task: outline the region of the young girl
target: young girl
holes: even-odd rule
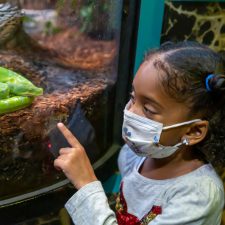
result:
[[[84,149],[77,140],[63,124],[59,122],[58,127],[71,145],[71,148],[64,148],[60,150],[60,155],[54,162],[55,166],[61,169],[78,190],[67,203],[66,207],[76,225],[148,225],[220,225],[224,201],[224,193],[223,184],[210,163],[220,166],[225,158],[225,130],[224,126],[225,114],[225,79],[222,61],[216,53],[201,44],[186,41],[177,44],[169,43],[164,44],[160,48],[149,53],[140,67],[133,81],[133,90],[131,94],[131,99],[125,108],[122,132],[126,144],[121,150],[118,161],[122,179],[119,198],[117,199],[116,214],[110,209],[104,192],[101,183],[97,180]]]

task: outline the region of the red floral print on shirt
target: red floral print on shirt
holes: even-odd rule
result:
[[[119,225],[147,225],[158,215],[162,213],[162,211],[161,206],[156,206],[154,205],[148,213],[140,220],[135,216],[127,212],[127,204],[124,197],[122,187],[123,189],[123,183],[121,183],[120,192],[116,200],[116,213],[118,224]]]

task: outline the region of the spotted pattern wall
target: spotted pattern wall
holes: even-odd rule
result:
[[[161,42],[168,40],[195,40],[201,43],[203,43],[216,50],[220,51],[225,49],[225,2],[221,3],[205,3],[201,2],[185,1],[173,2],[166,0],[165,3],[165,9],[163,29],[162,33]]]

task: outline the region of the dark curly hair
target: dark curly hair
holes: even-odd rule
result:
[[[180,102],[184,102],[190,109],[192,115],[200,112],[203,116],[203,119],[209,120],[209,131],[205,139],[195,147],[204,155],[205,159],[213,164],[217,168],[221,168],[225,166],[225,87],[224,62],[220,54],[215,52],[206,46],[196,42],[184,41],[176,43],[168,42],[162,44],[160,48],[151,51],[145,56],[144,62],[153,59],[153,63],[156,69],[162,72],[166,75],[161,77],[163,86],[168,94]],[[208,75],[213,74],[212,77]]]

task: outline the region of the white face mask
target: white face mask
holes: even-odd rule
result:
[[[195,122],[201,121],[201,119],[197,119],[189,121],[176,124],[169,126],[163,127],[163,124],[149,119],[138,115],[127,110],[129,103],[128,103],[124,111],[124,118],[122,130],[122,136],[125,141],[128,145],[137,155],[145,157],[148,156],[152,158],[164,158],[170,156],[178,150],[180,145],[184,144],[184,142],[181,142],[173,146],[164,146],[159,144],[160,136],[163,130],[165,130],[185,125]]]

